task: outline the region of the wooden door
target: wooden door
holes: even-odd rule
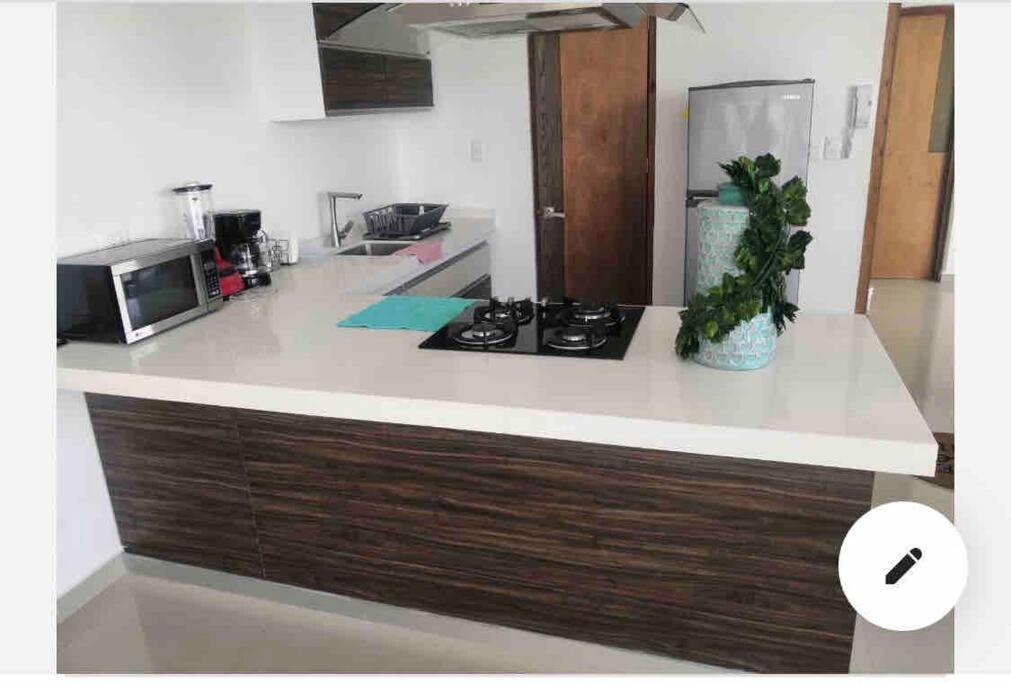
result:
[[[899,20],[893,75],[888,106],[887,130],[882,166],[871,275],[878,278],[934,278],[938,252],[943,249],[943,229],[940,218],[945,212],[949,179],[947,170],[951,152],[951,124],[953,113],[952,13],[949,8],[927,8],[916,11],[903,10]]]
[[[654,20],[650,19],[631,29],[577,32],[532,36],[530,45],[532,114],[534,142],[538,275],[538,296],[556,299],[566,296],[587,300],[647,305],[651,299],[652,261],[652,153],[654,114]]]

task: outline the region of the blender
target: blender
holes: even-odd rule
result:
[[[196,240],[201,240],[214,237],[213,222],[213,205],[211,192],[212,184],[194,182],[183,186],[172,189],[177,201],[177,205],[181,215],[186,235]]]

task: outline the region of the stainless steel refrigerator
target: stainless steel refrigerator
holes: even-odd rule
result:
[[[689,88],[688,119],[685,274],[684,290],[686,303],[695,292],[697,276],[698,225],[697,206],[700,201],[717,196],[717,186],[728,179],[718,164],[744,155],[753,157],[770,152],[782,161],[781,173],[776,179],[781,185],[795,175],[807,182],[814,81],[808,79],[796,81],[750,81]],[[792,271],[787,278],[787,299],[796,304],[799,290],[799,271]]]

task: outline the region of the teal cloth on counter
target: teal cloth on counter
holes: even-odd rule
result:
[[[381,300],[339,322],[338,327],[357,327],[375,329],[400,329],[435,332],[469,306],[476,302],[470,299],[409,296],[387,296]]]

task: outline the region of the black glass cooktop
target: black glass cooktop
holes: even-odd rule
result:
[[[559,303],[536,304],[527,299],[522,301],[492,299],[488,301],[478,301],[420,344],[419,348],[490,353],[503,353],[622,360],[631,342],[645,307],[579,302],[568,299]]]

